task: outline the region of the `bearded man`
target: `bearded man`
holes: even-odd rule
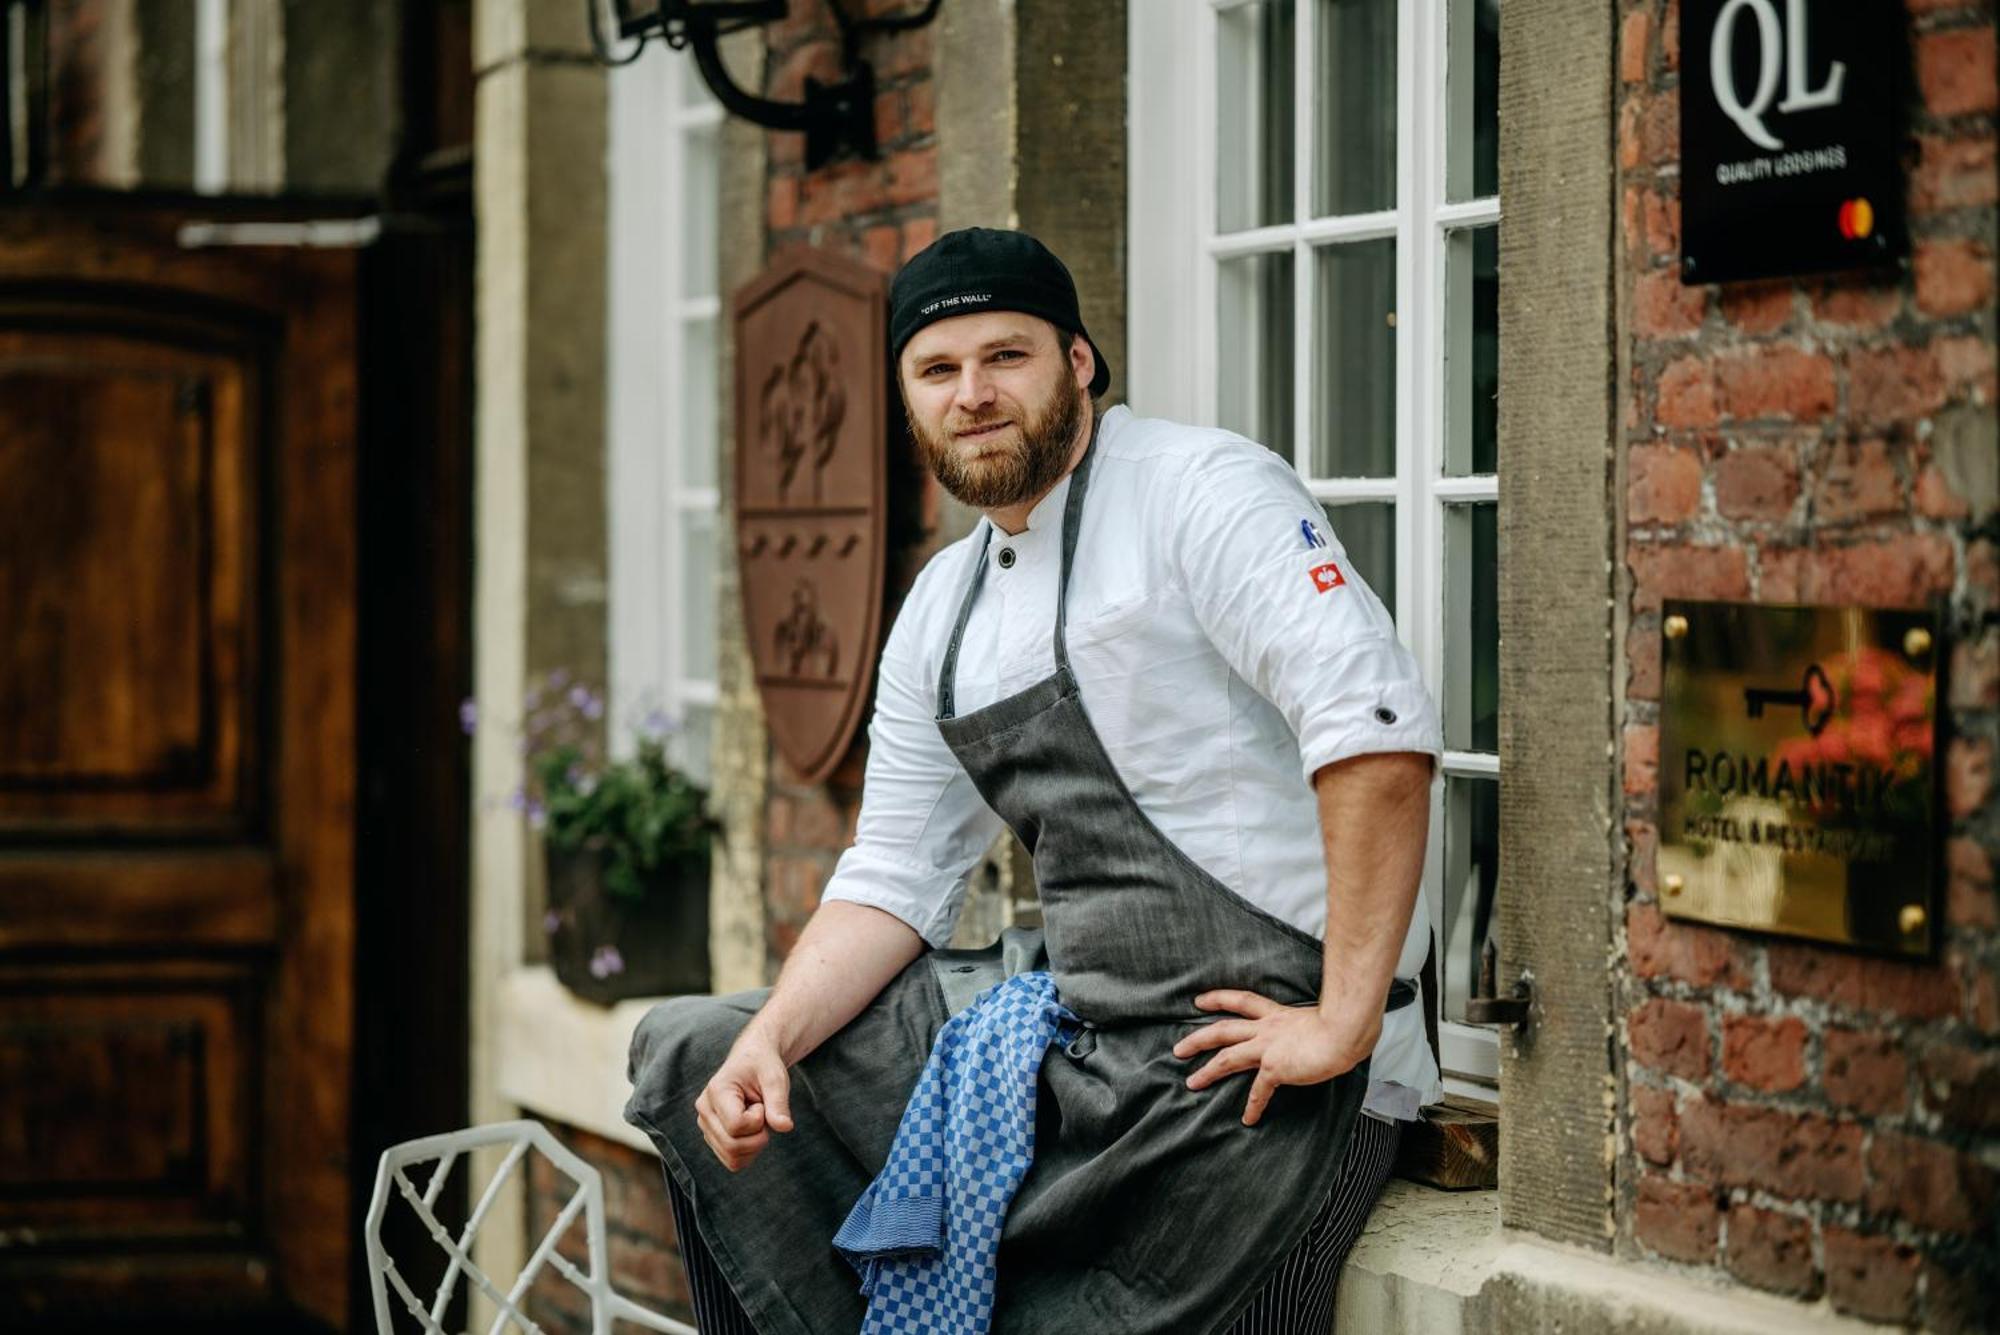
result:
[[[1082,324],[1070,272],[1032,236],[971,228],[943,236],[904,267],[891,286],[891,347],[911,433],[943,488],[984,513],[972,533],[932,558],[909,593],[882,654],[858,831],[773,989],[735,997],[677,999],[653,1010],[634,1036],[630,1117],[660,1146],[702,1331],[799,1335],[881,1328],[1029,1332],[1326,1332],[1338,1270],[1390,1170],[1401,1126],[1441,1092],[1413,987],[1430,934],[1418,893],[1440,730],[1412,659],[1289,463],[1236,434],[1094,410],[1110,371]],[[1031,1085],[1032,1161],[996,1228],[997,1290],[988,1312],[918,1314],[907,1326],[878,1319],[831,1240],[884,1163],[935,1036],[966,999],[963,980],[1044,968],[1076,1030],[1042,1059]],[[946,950],[972,869],[1005,827],[1032,852],[1046,937],[1018,935],[984,958]]]

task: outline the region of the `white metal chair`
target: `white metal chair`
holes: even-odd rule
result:
[[[524,1120],[474,1127],[406,1142],[383,1151],[366,1221],[365,1239],[378,1335],[396,1335],[388,1292],[392,1288],[426,1335],[448,1335],[440,1323],[462,1276],[498,1309],[487,1335],[498,1335],[509,1322],[528,1335],[541,1335],[542,1329],[519,1306],[545,1262],[552,1265],[589,1299],[593,1335],[611,1335],[613,1319],[676,1335],[698,1335],[694,1327],[657,1314],[611,1290],[605,1230],[603,1187],[599,1172],[567,1148],[542,1123]],[[531,1151],[538,1151],[578,1186],[505,1294],[470,1258],[472,1239],[510,1178]],[[393,1186],[451,1260],[428,1308],[417,1296],[384,1249],[380,1234]],[[457,1160],[470,1151],[505,1147],[504,1157],[455,1239],[435,1215],[435,1204]],[[582,1272],[556,1249],[580,1211],[585,1214],[589,1272]],[[409,1167],[437,1161],[421,1193],[410,1179]]]

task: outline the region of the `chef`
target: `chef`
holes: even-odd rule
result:
[[[1020,232],[973,228],[944,235],[905,265],[891,287],[890,346],[912,435],[941,485],[984,517],[924,567],[883,651],[857,834],[773,988],[731,997],[674,999],[650,1012],[634,1037],[629,1116],[661,1149],[702,1331],[842,1335],[859,1329],[867,1304],[830,1239],[881,1167],[935,1034],[957,1006],[949,942],[971,872],[1005,827],[1032,853],[1046,937],[1010,945],[1005,968],[1046,968],[1082,1032],[1046,1054],[1036,1092],[1034,1159],[1001,1225],[993,1330],[1004,1332],[1326,1332],[1339,1268],[1390,1171],[1401,1126],[1441,1093],[1413,986],[1430,934],[1419,891],[1439,734],[1435,709],[1392,623],[1289,462],[1234,433],[1095,410],[1111,372],[1083,326],[1071,274],[1043,244]]]

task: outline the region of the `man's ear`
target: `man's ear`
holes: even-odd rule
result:
[[[1072,368],[1076,376],[1078,387],[1086,390],[1094,377],[1095,369],[1095,357],[1089,340],[1080,335],[1074,336],[1070,349]]]

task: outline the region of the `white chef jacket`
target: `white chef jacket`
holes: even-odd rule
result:
[[[1142,812],[1202,869],[1262,909],[1316,936],[1324,936],[1326,875],[1313,773],[1356,754],[1441,751],[1437,711],[1385,608],[1352,568],[1323,512],[1290,465],[1269,449],[1225,431],[1137,417],[1121,405],[1103,415],[1071,579],[1067,618],[1069,655],[1085,711]],[[1002,829],[935,725],[940,666],[982,542],[988,569],[958,656],[954,712],[963,716],[1032,685],[1054,672],[1053,635],[1067,477],[1030,512],[1026,531],[1009,537],[986,520],[926,563],[895,621],[882,656],[858,830],[821,897],[870,905],[899,917],[936,947],[950,940],[971,872]],[[1368,1111],[1406,1119],[1443,1094],[1418,1003],[1386,1015],[1371,1067]],[[1431,926],[1420,895],[1395,973],[1414,979],[1426,955]]]

